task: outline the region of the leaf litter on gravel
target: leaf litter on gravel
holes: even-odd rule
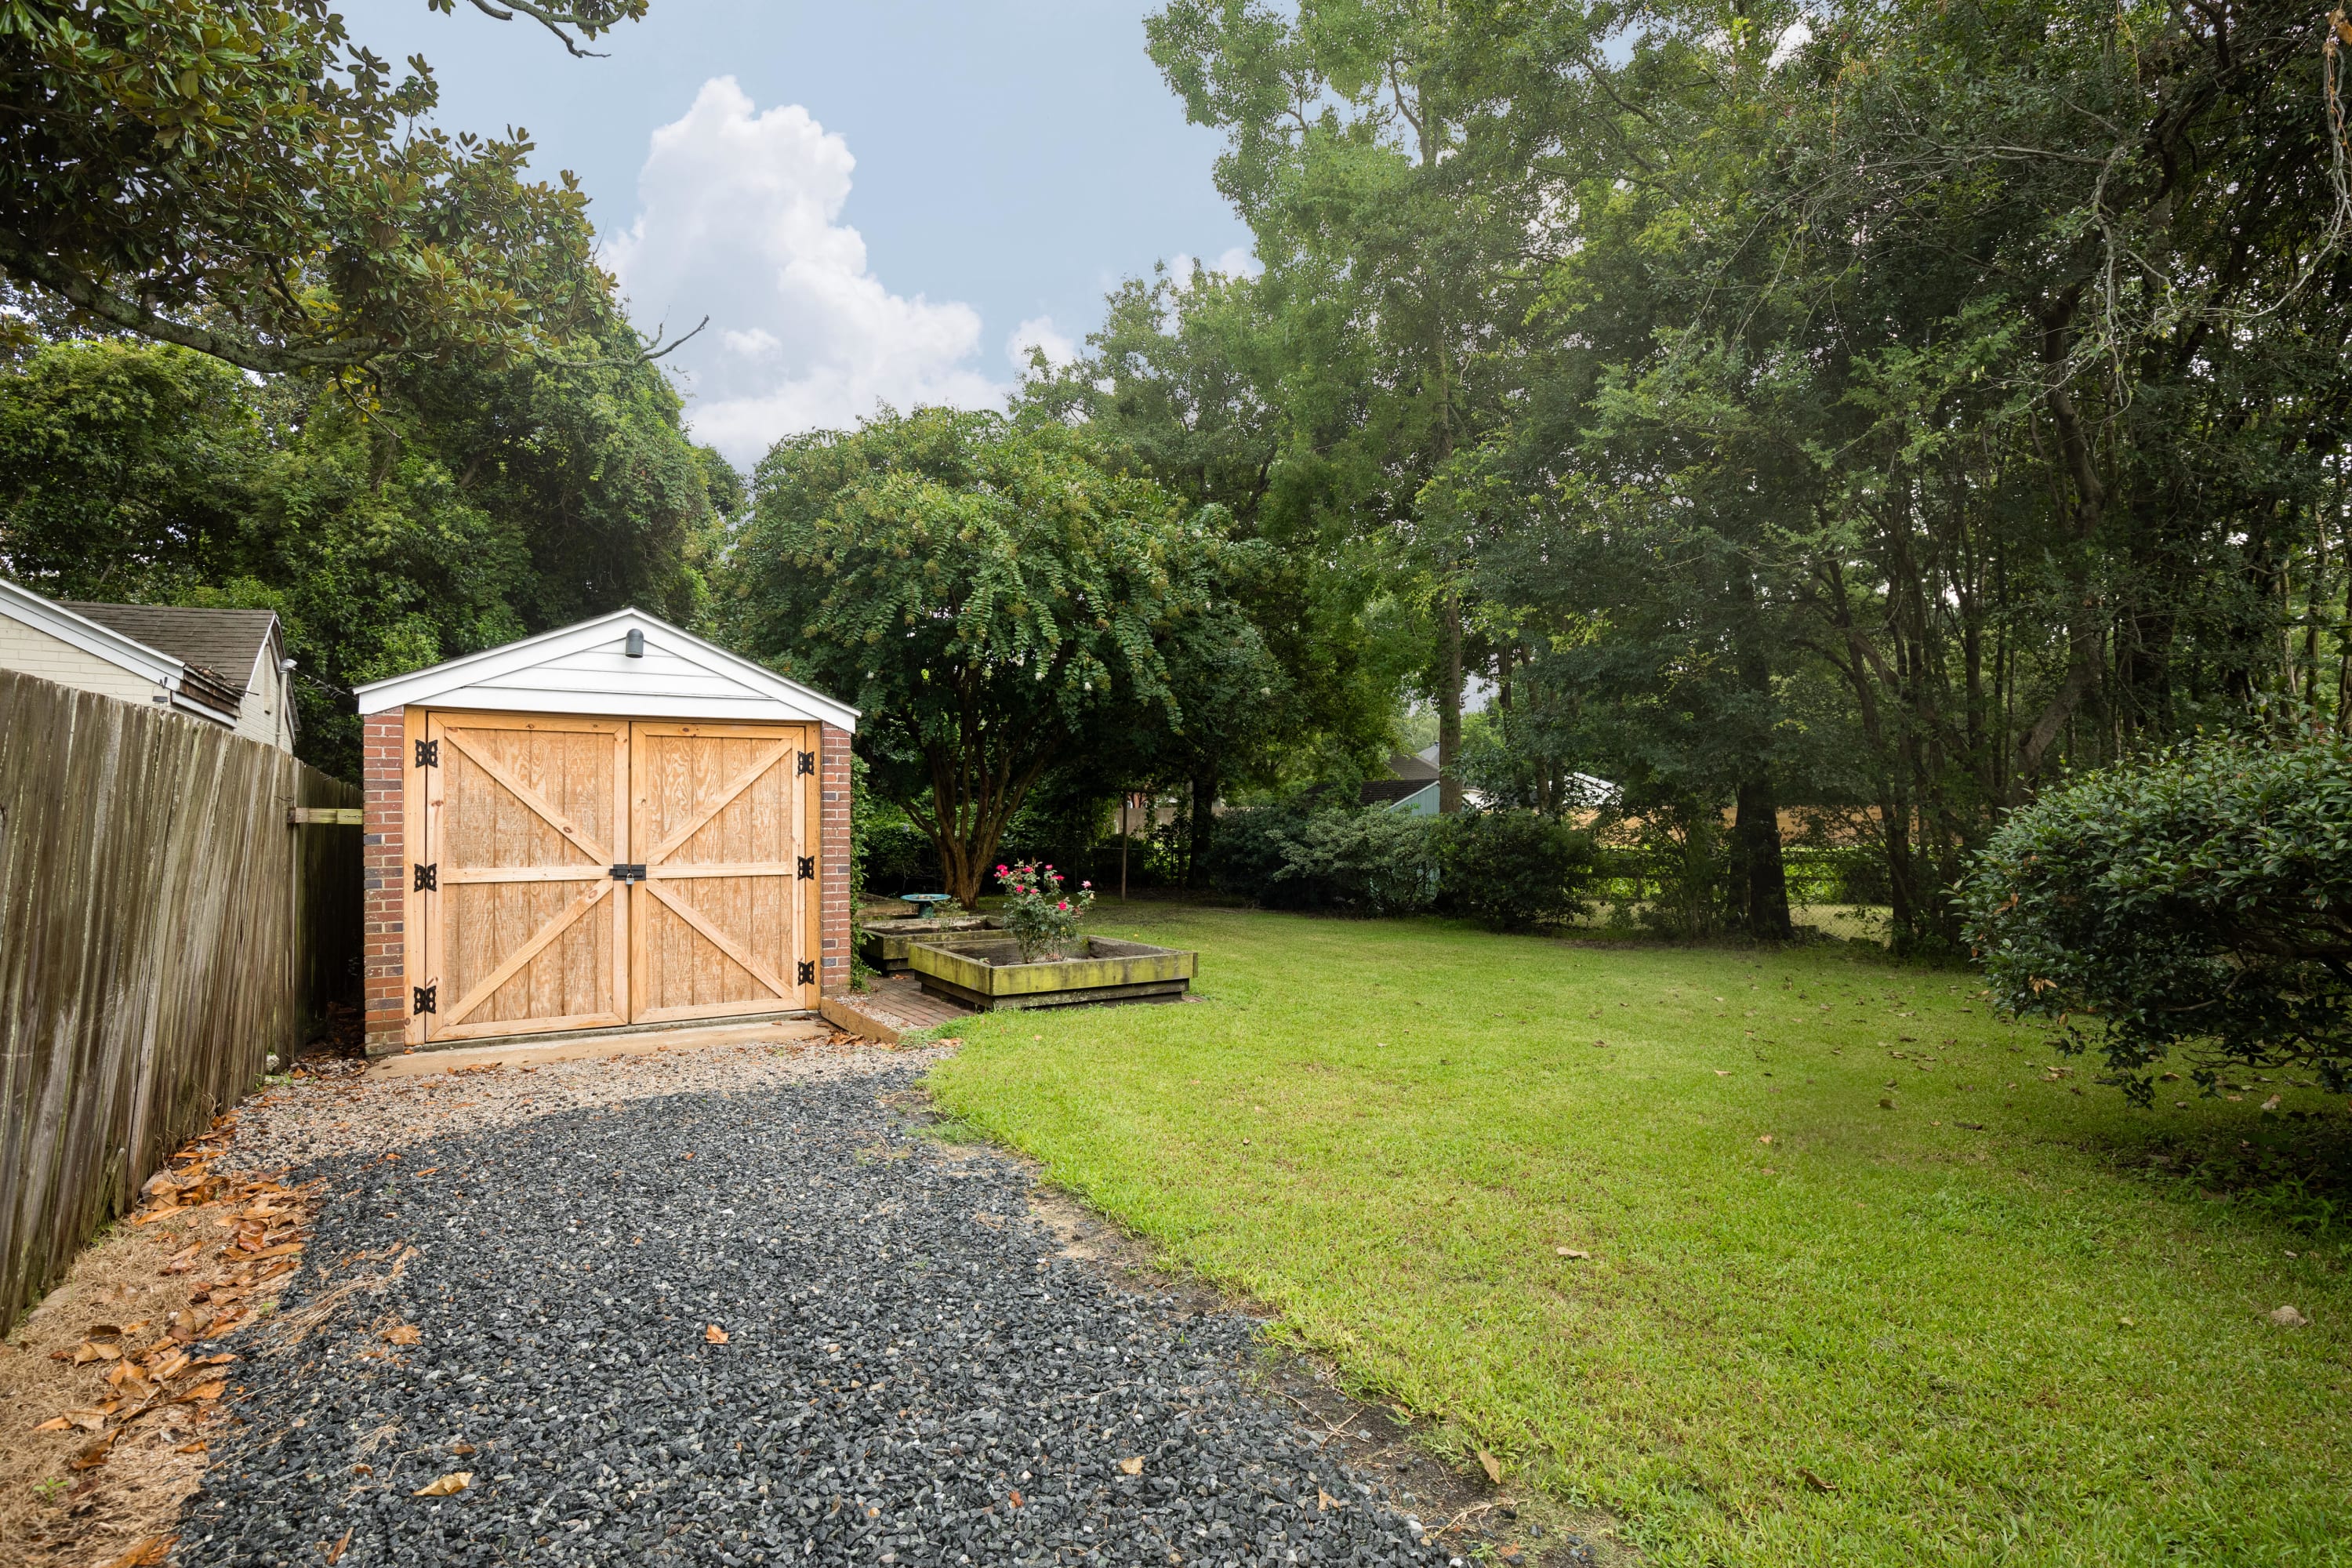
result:
[[[1254,1386],[1256,1322],[1233,1314],[1192,1315],[1111,1288],[1024,1217],[1029,1181],[1006,1160],[944,1154],[877,1101],[912,1081],[902,1072],[579,1109],[434,1144],[416,1157],[442,1171],[424,1181],[373,1159],[328,1162],[305,1172],[334,1180],[318,1226],[343,1252],[413,1254],[367,1312],[330,1311],[303,1353],[257,1357],[236,1409],[251,1423],[217,1440],[205,1494],[184,1518],[177,1562],[195,1565],[313,1560],[332,1542],[353,1567],[449,1562],[983,1564],[1009,1562],[1444,1563],[1449,1557]],[[293,1314],[335,1286],[306,1269],[284,1299]],[[381,1313],[418,1328],[419,1340],[386,1353]],[[472,1478],[463,1491],[433,1497],[428,1483],[457,1472]],[[473,1449],[466,1473],[436,1461]]]

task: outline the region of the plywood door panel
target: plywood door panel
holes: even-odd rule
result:
[[[438,743],[439,766],[426,770],[425,847],[439,886],[425,896],[425,967],[436,992],[436,1012],[425,1016],[426,1039],[451,1039],[622,1024],[627,1017],[630,905],[610,868],[628,858],[629,727],[624,721],[436,713],[429,720],[430,739]]]
[[[799,964],[815,955],[796,867],[799,856],[813,853],[810,776],[799,773],[798,758],[816,743],[810,726],[636,723],[632,728],[632,839],[648,880],[633,891],[634,1016],[640,1021],[719,1017],[814,1006],[814,985],[801,983]]]

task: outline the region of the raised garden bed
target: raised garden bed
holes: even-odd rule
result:
[[[1103,937],[1086,937],[1084,956],[1024,963],[1017,942],[1008,936],[981,936],[911,942],[908,960],[925,991],[982,1010],[1041,1007],[1117,1001],[1178,1001],[1187,993],[1197,964],[1195,952]]]
[[[869,922],[864,925],[858,952],[868,967],[887,974],[903,973],[909,969],[909,943],[936,937],[1001,930],[1001,921],[991,916],[968,915],[949,917],[907,918]]]

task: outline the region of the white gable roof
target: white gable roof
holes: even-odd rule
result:
[[[364,715],[409,705],[653,719],[823,722],[855,731],[857,710],[635,609],[625,610],[357,689],[359,711]],[[625,648],[630,631],[643,634],[643,656],[629,658]]]

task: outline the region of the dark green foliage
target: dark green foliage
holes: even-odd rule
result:
[[[2333,740],[2297,745],[2208,742],[2091,776],[2011,814],[1991,839],[1965,890],[1969,929],[1997,1002],[2015,1014],[2060,1020],[2074,1049],[2097,1042],[2116,1081],[2144,1104],[2151,1094],[2150,1068],[2177,1048],[2210,1092],[2225,1065],[2307,1068],[2334,1093],[2352,1088],[2352,742]]]
[[[1502,931],[1522,931],[1570,919],[1583,910],[1582,891],[1597,867],[1592,836],[1531,810],[1468,811],[1441,821],[1434,838],[1445,907]]]
[[[1439,877],[1434,818],[1381,809],[1353,810],[1318,809],[1298,805],[1271,805],[1227,813],[1220,821],[1213,857],[1219,889],[1249,897],[1269,909],[1335,911],[1376,916],[1424,912],[1434,904]]]
[[[66,598],[275,608],[298,666],[301,756],[328,772],[356,778],[358,733],[349,688],[633,603],[658,614],[691,619],[702,595],[684,547],[707,513],[705,463],[678,430],[677,397],[651,367],[556,372],[536,367],[432,373],[363,417],[329,386],[292,377],[257,384],[218,361],[180,348],[110,341],[39,344],[0,372],[0,570],[37,592]]]
[[[400,72],[349,37],[343,18],[321,0],[10,0],[0,19],[0,275],[78,314],[75,324],[177,342],[261,373],[335,372],[369,381],[426,363],[505,363],[552,351],[593,356],[602,347],[612,280],[597,268],[585,195],[567,172],[556,184],[528,179],[529,140],[448,133],[436,123],[436,84],[420,59]],[[643,13],[644,0],[594,0],[576,10],[534,7],[551,25],[592,37]],[[479,0],[476,8],[505,19],[514,13]]]

